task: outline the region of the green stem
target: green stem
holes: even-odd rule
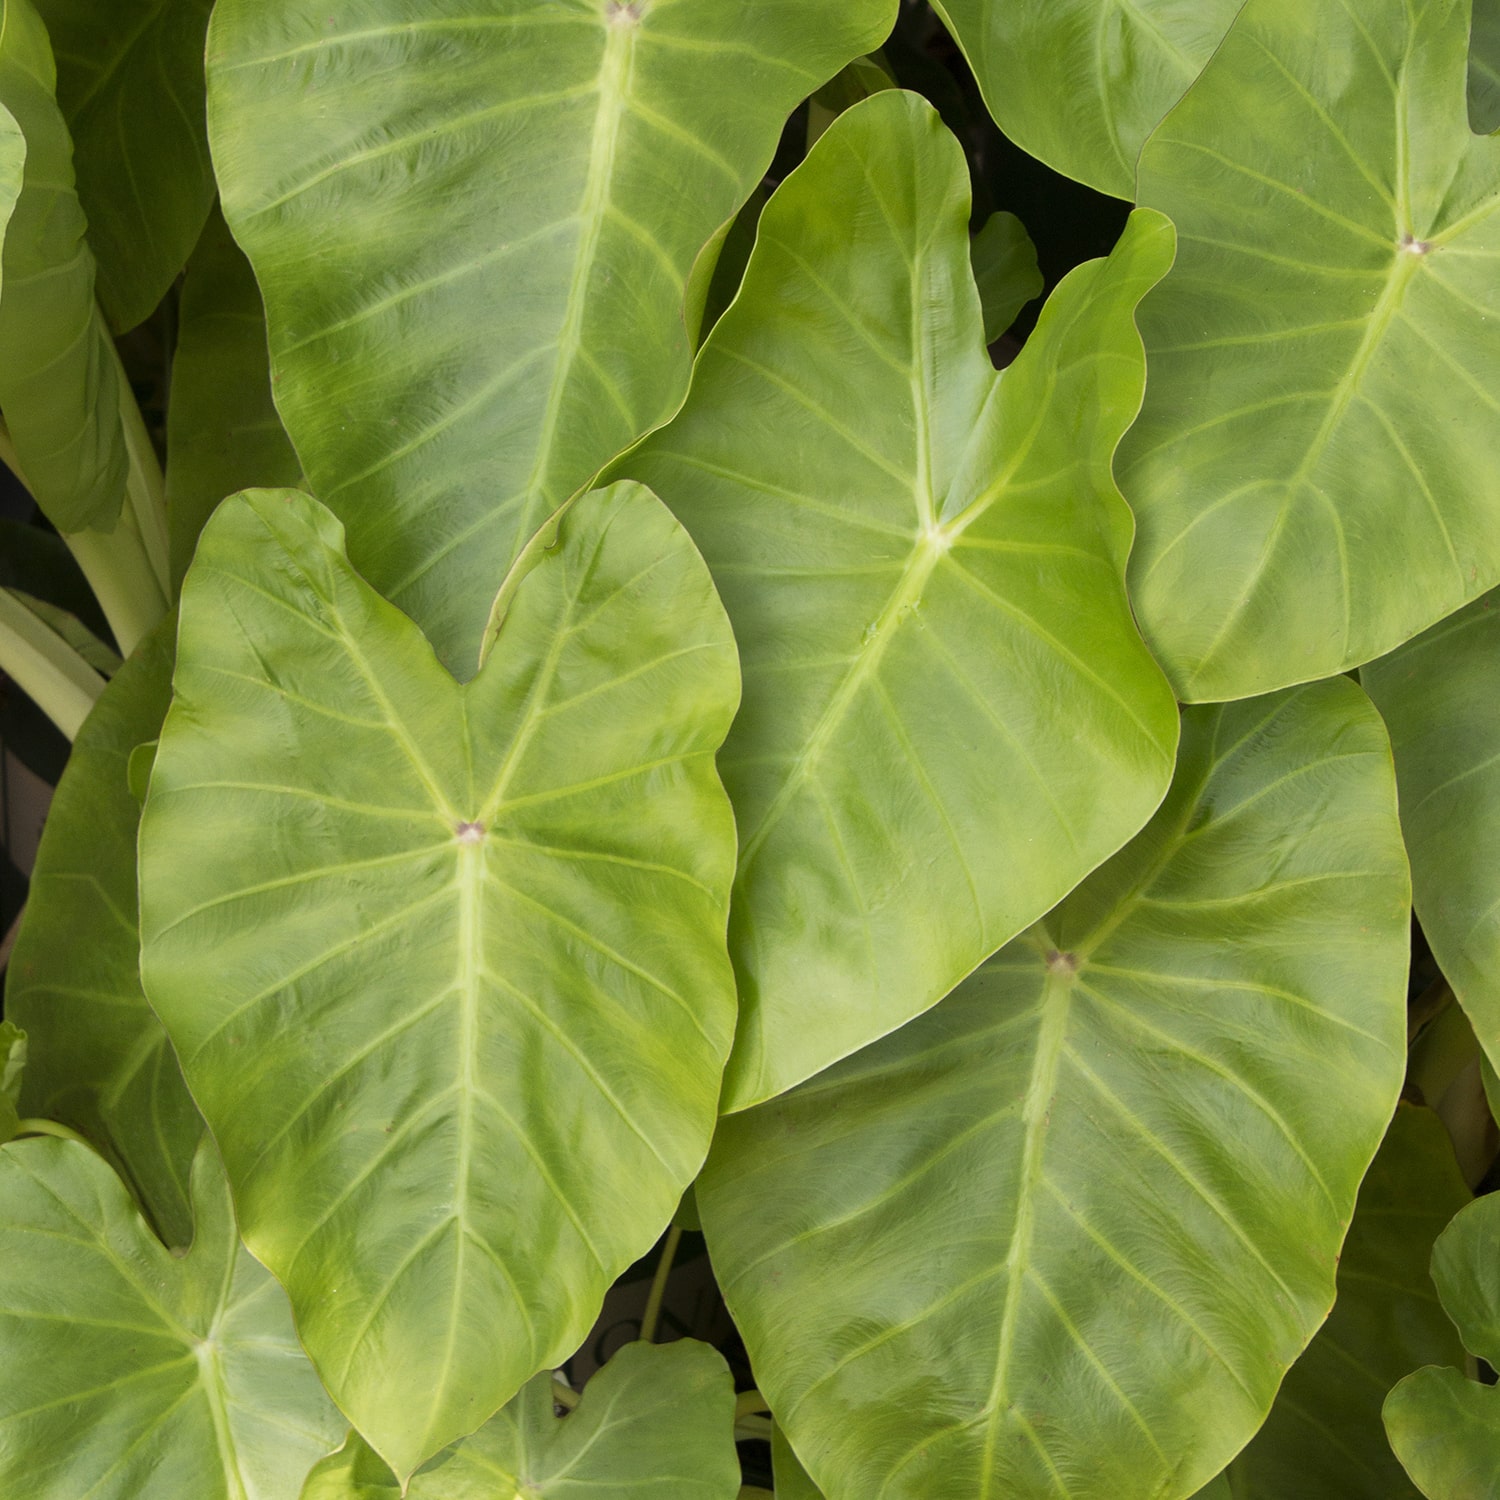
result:
[[[581,1398],[581,1393],[576,1391],[554,1375],[552,1382],[552,1391],[554,1402],[564,1407],[570,1411],[576,1409]]]
[[[682,1234],[681,1228],[674,1224],[668,1233],[656,1268],[642,1320],[640,1334],[640,1341],[653,1342],[669,1277]]]
[[[88,1147],[91,1151],[95,1149],[90,1141],[80,1133],[58,1122],[39,1118],[27,1118],[19,1121],[16,1135],[42,1135],[75,1142]]]
[[[120,394],[119,415],[129,462],[126,504],[133,515],[137,532],[164,598],[170,598],[171,587],[168,528],[164,476],[153,445],[117,352],[115,356]]]
[[[122,657],[128,658],[138,643],[168,611],[167,599],[138,528],[131,508],[126,505],[114,532],[83,531],[64,535],[64,540],[86,577],[108,621]]]
[[[105,687],[105,680],[70,645],[9,591],[0,589],[0,667],[71,741],[75,736]]]
[[[134,505],[127,502],[112,533],[90,530],[62,535],[87,580],[109,624],[122,657],[128,657],[139,642],[167,612],[170,594],[141,534]],[[30,489],[5,424],[0,420],[0,459],[24,487]],[[122,398],[140,417],[128,390]],[[162,551],[161,567],[167,566],[166,553]],[[149,462],[156,464],[153,452]]]
[[[756,1388],[736,1394],[735,1420],[739,1421],[746,1417],[756,1415],[770,1415],[771,1410],[764,1396]]]

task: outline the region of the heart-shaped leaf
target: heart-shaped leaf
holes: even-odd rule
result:
[[[297,1344],[285,1298],[271,1277],[240,1246],[222,1170],[207,1141],[200,1148],[191,1173],[196,1236],[185,1257],[171,1255],[152,1234],[119,1180],[96,1154],[72,1141],[37,1139],[13,1142],[0,1151],[0,1333],[6,1353],[0,1364],[0,1492],[29,1500],[176,1500],[295,1500],[310,1466],[338,1440],[343,1424]]]
[[[1456,1368],[1428,1366],[1408,1376],[1395,1387],[1384,1404],[1384,1420],[1390,1442],[1411,1478],[1429,1500],[1491,1500],[1500,1495],[1500,1390],[1469,1380]],[[1443,1305],[1469,1350],[1493,1364],[1500,1361],[1500,1198],[1492,1195],[1480,1198],[1459,1213],[1434,1246],[1431,1271]]]
[[[1412,867],[1414,903],[1429,945],[1492,1062],[1500,1061],[1500,869],[1493,854],[1500,842],[1500,594],[1491,593],[1390,655],[1365,667],[1360,676],[1387,722],[1395,755],[1405,837]]]
[[[332,14],[326,0],[221,0],[210,31],[210,130],[226,215],[266,294],[278,404],[315,490],[348,523],[353,559],[374,584],[417,619],[446,663],[468,676],[495,581],[546,516],[632,442],[670,416],[687,388],[696,328],[717,248],[708,249],[769,166],[785,118],[801,99],[889,32],[895,0],[569,0],[429,0],[415,16],[408,0],[348,0]]]
[[[969,177],[961,149],[923,99],[888,90],[843,113],[765,208],[743,289],[704,345],[684,411],[620,465],[667,500],[705,554],[735,625],[747,682],[745,704],[720,762],[742,840],[730,934],[743,1008],[724,1103],[739,1109],[786,1089],[925,1010],[1137,831],[1158,805],[1169,780],[1178,721],[1168,688],[1137,635],[1122,588],[1131,522],[1110,477],[1110,456],[1139,401],[1144,371],[1132,310],[1171,259],[1171,228],[1157,214],[1138,215],[1111,259],[1078,268],[1050,300],[1025,350],[1002,377],[989,362],[968,251]]]
[[[1229,1469],[1234,1500],[1397,1500],[1416,1496],[1386,1441],[1381,1418],[1382,1402],[1393,1384],[1422,1363],[1463,1361],[1463,1349],[1432,1288],[1428,1267],[1435,1239],[1471,1197],[1456,1164],[1447,1131],[1433,1112],[1401,1104],[1360,1190],[1357,1208],[1339,1264],[1336,1301],[1328,1319],[1283,1382],[1268,1420]]]
[[[222,505],[204,532],[183,590],[174,701],[161,735],[140,835],[143,979],[224,1155],[246,1243],[288,1288],[302,1339],[336,1401],[402,1479],[440,1449],[483,1423],[539,1369],[553,1367],[583,1341],[608,1286],[660,1233],[707,1152],[736,1003],[724,939],[735,830],[713,763],[739,696],[734,641],[706,569],[684,532],[640,485],[586,495],[528,551],[486,666],[460,688],[411,621],[377,595],[346,560],[340,524],[298,491],[254,491]]]
[[[30,0],[0,0],[0,101],[25,134],[24,181],[3,241],[3,291],[0,295],[0,410],[30,491],[59,530],[110,529],[120,513],[129,461],[119,417],[121,379],[109,335],[94,299],[95,265],[85,240],[86,223],[74,189],[71,141],[55,98],[56,70],[46,31]]]
[[[1393,1109],[1403,1070],[1409,904],[1388,744],[1375,711],[1351,681],[1337,679],[1277,696],[1185,713],[1177,779],[1161,812],[1137,839],[933,1011],[780,1099],[725,1121],[696,1192],[712,1258],[764,1393],[812,1477],[832,1500],[1073,1496],[1073,1500],[1188,1494],[1220,1470],[1262,1423],[1281,1379],[1333,1302],[1335,1263],[1361,1180]]]
[[[933,0],[970,63],[991,114],[1010,138],[1057,171],[1121,198],[1134,199],[1136,160],[1144,140],[1197,76],[1228,29],[1242,0],[987,0]]]
[[[984,336],[987,343],[993,343],[1010,327],[1022,307],[1040,295],[1044,287],[1044,280],[1039,269],[1036,249],[1020,220],[1014,215],[1003,211],[992,214],[971,242],[971,256],[975,280],[982,304]]]
[[[724,1359],[708,1345],[685,1339],[662,1347],[636,1341],[625,1345],[590,1381],[573,1412],[556,1415],[551,1372],[542,1372],[482,1428],[421,1467],[403,1492],[388,1467],[357,1435],[312,1471],[300,1500],[506,1500],[590,1500],[624,1500],[633,1494],[649,1500],[733,1500],[740,1490],[740,1468],[734,1444],[734,1386]]]
[[[1469,0],[1250,0],[1201,78],[1148,142],[1140,160],[1140,201],[1169,213],[1180,233],[1178,263],[1140,312],[1151,376],[1143,413],[1123,445],[1119,473],[1140,525],[1129,578],[1141,626],[1183,698],[1233,698],[1334,673],[1385,653],[1500,580],[1500,347],[1490,332],[1500,307],[1500,142],[1472,135],[1465,105]]]
[[[85,1134],[117,1165],[168,1246],[181,1247],[190,1241],[189,1173],[202,1126],[166,1037],[140,988],[137,920],[136,843],[141,807],[129,785],[129,760],[136,747],[157,737],[169,701],[174,624],[168,620],[141,646],[105,689],[82,729],[52,801],[32,875],[29,899],[6,976],[5,1013],[31,1037],[31,1055],[21,1090],[21,1113],[58,1120]]]
[[[188,565],[200,531],[216,504],[243,488],[293,486],[301,480],[301,466],[283,428],[272,398],[264,307],[250,265],[230,235],[220,213],[212,212],[184,277],[178,311],[178,338],[173,358],[168,421],[166,488],[174,576],[179,580]]]
[[[151,314],[183,268],[203,228],[215,191],[206,133],[204,47],[212,0],[35,0],[57,54],[59,103],[76,148],[78,195],[87,216],[90,247],[98,262],[98,297],[113,327],[133,328]]]

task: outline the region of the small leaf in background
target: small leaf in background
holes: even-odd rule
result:
[[[220,500],[245,488],[298,486],[302,468],[280,421],[272,396],[264,309],[252,269],[216,209],[211,213],[187,270],[181,292],[168,419],[166,487],[174,580],[181,581],[204,523]]]
[[[766,206],[743,289],[705,344],[683,412],[617,466],[664,497],[703,551],[737,631],[746,698],[719,763],[739,821],[740,859],[730,928],[742,1009],[723,1107],[739,1110],[792,1086],[925,1010],[1141,828],[1169,783],[1178,721],[1169,690],[1138,637],[1122,587],[1131,520],[1110,478],[1110,456],[1139,400],[1144,371],[1132,310],[1171,260],[1171,227],[1156,214],[1137,215],[1112,257],[1078,268],[1052,296],[1023,352],[1001,379],[989,360],[969,256],[969,179],[961,149],[925,100],[886,90],[842,114]]]
[[[140,988],[135,844],[141,809],[129,785],[128,767],[135,748],[157,735],[170,697],[174,621],[168,620],[108,684],[75,742],[72,756],[54,795],[32,875],[29,900],[6,975],[5,1014],[28,1031],[31,1057],[22,1082],[21,1113],[61,1121],[84,1134],[117,1164],[167,1244],[179,1248],[192,1238],[187,1181],[202,1126],[163,1030]]]
[[[1500,594],[1487,595],[1383,659],[1364,666],[1360,677],[1385,718],[1392,742],[1401,796],[1403,830],[1411,863],[1415,907],[1429,945],[1492,1063],[1500,1061],[1500,864],[1494,853],[1500,846],[1500,628]]]
[[[489,1500],[590,1500],[617,1500],[635,1493],[648,1500],[736,1500],[741,1471],[733,1442],[735,1389],[723,1357],[708,1345],[685,1339],[661,1346],[638,1342],[627,1343],[588,1383],[572,1413],[555,1415],[551,1372],[539,1373],[507,1406],[474,1434],[453,1445],[415,1472],[406,1491],[368,1446],[356,1435],[312,1472],[300,1500]]]
[[[1390,1442],[1409,1475],[1428,1500],[1491,1500],[1500,1493],[1500,1389],[1473,1381],[1453,1367],[1426,1366],[1403,1379],[1385,1401],[1384,1420]],[[1469,1352],[1500,1366],[1500,1196],[1488,1194],[1462,1210],[1437,1241],[1432,1258],[1432,1275],[1443,1305]]]
[[[296,1500],[309,1467],[337,1441],[344,1426],[297,1344],[284,1293],[238,1243],[227,1187],[210,1143],[201,1144],[191,1175],[196,1237],[185,1257],[172,1256],[154,1237],[122,1184],[98,1156],[76,1142],[29,1138],[0,1148],[0,1332],[7,1355],[0,1365],[0,1493],[28,1500],[249,1500]]]
[[[7,1142],[16,1134],[20,1119],[18,1111],[21,1079],[26,1060],[27,1044],[26,1034],[10,1021],[0,1022],[0,1144]]]
[[[1119,198],[1134,199],[1136,160],[1145,138],[1199,74],[1233,20],[1243,0],[1067,0],[933,0],[972,67],[991,114],[1009,138],[1057,171]]]
[[[278,405],[315,491],[346,522],[355,565],[427,632],[443,662],[470,676],[490,596],[513,557],[558,506],[677,407],[687,387],[703,288],[689,284],[701,254],[765,175],[787,116],[803,98],[889,33],[896,0],[756,0],[755,4],[526,0],[434,0],[414,19],[410,0],[371,0],[331,17],[325,0],[220,0],[209,35],[210,131],[226,215],[265,290]]]
[[[1443,1125],[1431,1111],[1401,1104],[1360,1191],[1356,1211],[1338,1267],[1338,1296],[1328,1319],[1284,1380],[1267,1422],[1229,1469],[1234,1500],[1398,1500],[1416,1496],[1385,1439],[1380,1408],[1389,1389],[1406,1374],[1428,1362],[1463,1362],[1463,1348],[1434,1291],[1428,1268],[1434,1242],[1470,1197]]]
[[[1388,744],[1375,711],[1352,681],[1337,679],[1262,699],[1185,713],[1178,774],[1166,803],[1146,831],[934,1010],[778,1100],[724,1120],[696,1192],[710,1253],[763,1392],[827,1500],[931,1500],[931,1496],[1070,1496],[1077,1500],[1192,1492],[1222,1468],[1262,1423],[1284,1374],[1329,1312],[1337,1257],[1362,1179],[1393,1110],[1402,1077],[1409,908]]]
[[[555,1367],[584,1341],[609,1284],[652,1245],[700,1167],[712,1133],[736,1004],[724,937],[735,842],[733,819],[713,762],[739,700],[731,629],[700,557],[662,504],[637,484],[584,495],[551,529],[555,545],[531,550],[484,668],[461,688],[414,625],[354,572],[333,515],[300,491],[250,491],[221,506],[205,530],[183,589],[174,703],[161,734],[140,836],[144,982],[225,1157],[246,1244],[288,1287],[302,1340],[339,1405],[401,1478],[486,1420],[538,1370]]]
[[[982,304],[985,343],[992,344],[1009,328],[1022,308],[1041,294],[1045,283],[1038,267],[1036,249],[1020,220],[1012,214],[1001,211],[992,214],[970,244],[974,277]]]
[[[54,95],[55,67],[45,28],[29,0],[5,0],[0,12],[0,102],[25,134],[24,184],[5,232],[0,290],[0,408],[28,488],[54,525],[65,532],[114,526],[125,493],[128,459],[119,415],[121,378],[109,335],[95,301],[95,265],[85,240],[86,222],[75,192],[71,142]]]
[[[57,55],[57,99],[76,148],[77,192],[88,222],[88,241],[98,266],[98,299],[116,332],[132,328],[150,316],[186,262],[200,234],[215,192],[206,132],[204,47],[212,0],[35,0]]]
[[[1500,275],[1500,142],[1472,135],[1465,106],[1468,0],[1307,4],[1307,0],[1250,0],[1200,79],[1147,143],[1140,161],[1140,201],[1168,213],[1179,230],[1178,262],[1140,311],[1151,377],[1141,418],[1123,443],[1117,472],[1140,526],[1129,574],[1141,628],[1183,699],[1231,699],[1333,674],[1383,654],[1500,581]]]

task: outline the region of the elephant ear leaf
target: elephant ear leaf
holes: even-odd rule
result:
[[[1465,105],[1469,4],[1390,0],[1310,5],[1303,0],[1250,0],[1202,76],[1147,143],[1140,160],[1139,200],[1167,212],[1178,226],[1180,251],[1172,272],[1141,308],[1151,378],[1143,412],[1122,448],[1119,474],[1141,529],[1131,560],[1131,594],[1144,631],[1183,699],[1225,700],[1335,673],[1385,653],[1500,581],[1500,348],[1490,332],[1500,313],[1500,141],[1472,134]]]
[[[662,1347],[637,1341],[626,1345],[590,1380],[572,1412],[558,1413],[550,1371],[539,1374],[480,1430],[449,1447],[416,1472],[405,1489],[357,1434],[311,1473],[300,1500],[493,1500],[575,1500],[639,1494],[655,1500],[734,1500],[740,1491],[740,1469],[734,1443],[734,1386],[724,1359],[710,1346],[685,1338]]]
[[[725,931],[736,834],[713,760],[738,705],[738,671],[731,631],[700,556],[658,499],[636,484],[586,494],[550,526],[508,585],[503,623],[478,676],[460,687],[413,624],[355,573],[334,516],[300,491],[250,491],[223,504],[208,524],[184,584],[173,702],[160,737],[140,834],[143,981],[225,1158],[246,1243],[288,1289],[302,1340],[335,1400],[402,1480],[451,1441],[479,1427],[537,1371],[554,1367],[582,1343],[611,1282],[653,1244],[697,1172],[709,1145],[736,1009]]]
[[[1494,591],[1363,670],[1360,677],[1385,718],[1392,740],[1401,799],[1403,829],[1412,867],[1415,907],[1428,943],[1492,1064],[1500,1064],[1500,868],[1493,853],[1500,844],[1500,765],[1494,752],[1500,741],[1500,593]]]
[[[1118,198],[1135,198],[1136,162],[1142,143],[1197,76],[1226,32],[1243,0],[1131,0],[933,0],[972,67],[989,110],[1009,138],[1055,170]]]
[[[76,147],[77,191],[88,220],[90,245],[97,262],[99,301],[113,329],[127,330],[147,319],[185,265],[203,227],[215,192],[206,131],[204,50],[211,0],[35,0],[57,54],[59,104]]]
[[[7,1356],[0,1364],[0,1491],[33,1500],[137,1500],[148,1494],[208,1500],[293,1500],[309,1467],[337,1441],[343,1424],[297,1344],[283,1291],[238,1242],[227,1187],[210,1143],[200,1145],[191,1176],[196,1235],[186,1255],[173,1255],[154,1237],[120,1180],[96,1154],[74,1141],[27,1138],[0,1149],[0,1330]]]
[[[786,118],[802,99],[890,32],[896,0],[756,0],[756,4],[618,0],[437,0],[415,17],[409,0],[365,0],[331,21],[326,0],[222,0],[209,31],[210,131],[226,216],[265,290],[278,404],[314,489],[348,525],[353,558],[372,583],[418,621],[450,668],[469,676],[493,583],[549,514],[626,447],[670,416],[682,400],[720,236],[769,166]]]
[[[147,1002],[140,985],[136,847],[141,808],[131,784],[131,764],[139,747],[155,739],[169,703],[175,621],[169,618],[152,634],[111,680],[80,731],[51,803],[32,875],[28,902],[6,974],[5,1013],[29,1032],[31,1053],[20,1096],[23,1113],[59,1121],[79,1131],[107,1155],[133,1190],[161,1237],[173,1248],[190,1242],[189,1174],[202,1127],[163,1029]]]
[[[17,462],[37,502],[59,531],[111,530],[119,514],[130,464],[119,414],[123,377],[95,297],[95,263],[85,240],[86,222],[75,190],[71,140],[55,97],[56,70],[48,35],[30,0],[5,0],[0,7],[0,103],[25,136],[24,177],[5,233],[0,290],[0,406]],[[17,147],[2,121],[3,159],[13,174]]]
[[[1383,1415],[1390,1443],[1410,1476],[1428,1500],[1482,1500],[1495,1494],[1494,1477],[1500,1470],[1500,1389],[1470,1380],[1453,1366],[1426,1366],[1403,1379],[1386,1398]],[[1431,1272],[1443,1305],[1469,1352],[1495,1365],[1500,1359],[1500,1197],[1487,1194],[1460,1212],[1435,1244]]]
[[[1329,1313],[1337,1258],[1360,1185],[1395,1105],[1403,1074],[1409,905],[1389,749],[1377,714],[1353,682],[1339,679],[1265,698],[1186,712],[1176,781],[1160,812],[1136,839],[934,1009],[784,1096],[724,1120],[696,1193],[712,1260],[768,1403],[827,1500],[1071,1495],[1076,1500],[1190,1493],[1221,1470],[1262,1424],[1284,1374]]]
[[[844,112],[766,206],[742,289],[704,344],[684,411],[620,464],[666,499],[704,553],[734,623],[745,675],[746,699],[720,763],[737,814],[741,849],[730,931],[742,1009],[724,1104],[738,1110],[786,1089],[921,1013],[1133,835],[1157,807],[1170,779],[1178,716],[1166,684],[1135,631],[1122,584],[1131,521],[1110,476],[1111,454],[1139,401],[1145,371],[1132,311],[1171,260],[1171,226],[1152,212],[1136,215],[1111,258],[1077,268],[1050,298],[1024,351],[1001,377],[991,365],[970,261],[968,172],[959,146],[923,99],[886,90]]]
[[[1462,1344],[1433,1294],[1428,1269],[1434,1241],[1471,1196],[1460,1173],[1449,1134],[1435,1113],[1402,1103],[1360,1188],[1356,1213],[1339,1261],[1337,1298],[1328,1319],[1282,1384],[1267,1422],[1230,1466],[1235,1500],[1417,1500],[1385,1438],[1381,1415],[1382,1401],[1393,1384],[1421,1364],[1463,1361]]]

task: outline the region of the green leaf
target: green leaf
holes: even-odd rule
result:
[[[1500,1060],[1500,869],[1493,854],[1500,842],[1500,650],[1500,593],[1492,593],[1361,672],[1362,680],[1386,720],[1395,755],[1405,837],[1412,868],[1415,907],[1429,945],[1492,1063]]]
[[[1428,1500],[1500,1500],[1500,1389],[1472,1381],[1452,1367],[1424,1367],[1403,1379],[1385,1400],[1384,1417],[1388,1439],[1410,1477]]]
[[[713,761],[737,705],[738,679],[732,635],[701,559],[662,505],[639,485],[585,495],[562,519],[556,545],[532,550],[485,668],[460,688],[410,621],[377,595],[346,560],[340,524],[299,491],[252,491],[221,506],[205,530],[184,587],[174,704],[161,735],[141,830],[143,977],[226,1160],[246,1243],[288,1288],[303,1341],[338,1404],[403,1480],[438,1450],[482,1424],[538,1370],[555,1366],[584,1340],[608,1286],[659,1236],[705,1155],[734,1022],[734,986],[724,944],[735,829]]]
[[[1136,162],[1143,141],[1196,77],[1231,24],[1242,0],[1003,0],[933,0],[969,61],[991,113],[1012,140],[1059,172],[1120,198],[1135,198]]]
[[[1500,127],[1500,0],[1474,0],[1468,82],[1468,100],[1471,126],[1477,133],[1490,134]]]
[[[35,0],[56,51],[58,100],[76,148],[77,192],[88,220],[89,243],[98,263],[98,297],[114,329],[129,329],[148,318],[185,264],[202,229],[215,192],[206,134],[204,48],[212,0]]]
[[[1131,522],[1110,478],[1110,455],[1139,401],[1144,370],[1132,309],[1171,259],[1171,227],[1156,214],[1139,215],[1111,258],[1075,270],[1050,301],[1024,351],[1002,378],[989,362],[968,254],[968,172],[959,146],[918,96],[890,90],[843,113],[765,208],[743,290],[706,341],[683,413],[619,466],[657,489],[702,548],[734,623],[745,670],[746,701],[720,762],[742,840],[730,935],[740,983],[741,1017],[724,1105],[736,1110],[783,1091],[933,1005],[993,950],[1042,913],[1146,822],[1169,782],[1178,723],[1169,690],[1134,630],[1122,586]]]
[[[822,1493],[807,1474],[781,1429],[774,1427],[771,1441],[775,1488],[775,1500],[824,1500]]]
[[[109,683],[79,734],[49,811],[31,882],[30,896],[6,977],[5,1013],[30,1035],[30,1057],[21,1093],[22,1114],[55,1119],[80,1131],[109,1155],[140,1200],[167,1245],[186,1246],[193,1232],[188,1197],[189,1173],[202,1126],[165,1035],[140,988],[135,844],[141,809],[129,786],[128,765],[134,747],[157,736],[170,696],[174,625],[167,621]]]
[[[634,1342],[626,1345],[589,1381],[575,1410],[562,1417],[554,1415],[551,1372],[542,1372],[478,1432],[447,1449],[413,1475],[404,1500],[573,1500],[618,1500],[635,1492],[652,1500],[736,1500],[741,1475],[734,1444],[734,1384],[720,1354],[707,1345],[686,1339],[662,1346]],[[362,1440],[353,1435],[344,1448],[321,1463],[310,1477],[300,1500],[388,1500],[402,1494],[394,1475]]]
[[[1493,478],[1500,461],[1500,349],[1489,328],[1500,313],[1500,142],[1472,136],[1464,103],[1468,0],[1373,0],[1309,5],[1305,0],[1251,0],[1200,79],[1147,144],[1140,162],[1140,199],[1172,216],[1181,240],[1177,265],[1140,313],[1151,376],[1144,412],[1122,448],[1119,472],[1141,529],[1131,561],[1131,593],[1146,636],[1184,699],[1234,698],[1338,672],[1388,651],[1500,580],[1500,514]]]
[[[20,1121],[18,1110],[21,1078],[25,1064],[27,1048],[27,1034],[9,1021],[0,1022],[0,1145],[14,1138]]]
[[[1380,1413],[1384,1397],[1397,1380],[1426,1362],[1462,1362],[1464,1352],[1433,1290],[1428,1271],[1434,1241],[1470,1197],[1443,1125],[1434,1113],[1402,1104],[1364,1182],[1338,1270],[1338,1296],[1329,1318],[1284,1381],[1268,1421],[1230,1468],[1234,1500],[1396,1500],[1415,1495],[1385,1440]]]
[[[1045,283],[1038,267],[1036,249],[1021,222],[1015,215],[1003,211],[992,214],[970,245],[975,280],[983,308],[984,337],[987,343],[993,343],[1010,327],[1023,306],[1041,295]]]
[[[227,496],[244,488],[298,486],[302,470],[276,410],[272,395],[264,309],[252,269],[217,211],[212,213],[183,280],[168,418],[166,485],[174,580],[181,581],[203,526],[215,506]]]
[[[315,490],[348,525],[353,558],[372,583],[419,622],[446,663],[468,676],[495,581],[549,513],[636,439],[672,415],[687,388],[697,321],[712,262],[694,265],[766,172],[786,117],[803,97],[889,32],[895,0],[759,0],[754,4],[669,4],[662,0],[435,0],[415,19],[408,0],[359,0],[331,21],[324,0],[222,0],[210,30],[210,129],[226,215],[265,290],[278,404]]]
[[[1467,1380],[1457,1369],[1428,1366],[1407,1377],[1388,1395],[1383,1413],[1390,1442],[1408,1473],[1428,1500],[1487,1500],[1500,1494],[1500,1389]],[[1500,1359],[1500,1200],[1486,1195],[1461,1211],[1438,1239],[1432,1257],[1432,1275],[1443,1305],[1469,1350],[1492,1363]]]
[[[142,1496],[224,1500],[296,1500],[305,1472],[337,1439],[343,1425],[297,1345],[284,1294],[239,1244],[222,1170],[205,1140],[191,1174],[197,1235],[186,1257],[173,1256],[155,1239],[110,1167],[84,1146],[55,1138],[12,1142],[0,1151],[0,1332],[7,1354],[0,1366],[0,1492],[32,1500],[142,1500]]]
[[[0,407],[28,487],[50,520],[62,531],[112,528],[119,513],[129,469],[119,415],[122,376],[94,296],[95,264],[85,240],[85,219],[75,192],[71,142],[54,95],[56,72],[46,31],[30,0],[0,0],[0,102],[24,131],[26,147],[24,182],[3,242],[3,293],[0,297]]]
[[[1393,1109],[1402,1075],[1409,909],[1389,752],[1377,714],[1351,681],[1337,679],[1273,697],[1185,713],[1178,775],[1164,808],[1136,840],[936,1009],[781,1099],[724,1122],[696,1191],[711,1255],[764,1394],[828,1500],[1033,1497],[1189,1494],[1221,1469],[1263,1421],[1283,1374],[1321,1323],[1333,1299],[1335,1262],[1362,1178]]]

